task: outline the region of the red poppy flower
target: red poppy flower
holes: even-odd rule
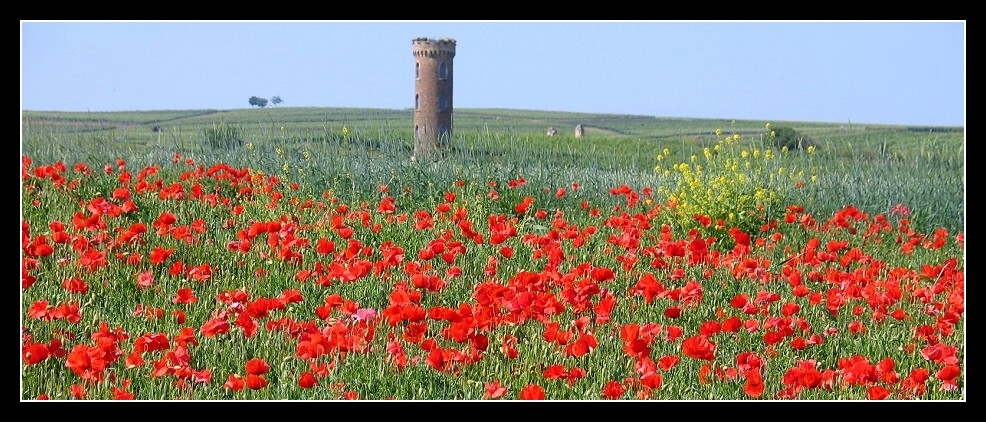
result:
[[[227,320],[225,315],[218,316],[207,321],[200,329],[203,335],[210,338],[227,332],[230,330],[231,326]]]
[[[32,303],[29,307],[28,312],[28,317],[34,319],[42,319],[46,318],[50,309],[49,307],[49,303],[46,299]]]
[[[65,280],[62,285],[65,290],[71,293],[85,294],[88,290],[88,286],[85,281],[77,277],[71,277]]]
[[[960,375],[961,371],[958,366],[953,364],[943,366],[936,374],[935,377],[940,380],[948,382],[953,381]]]
[[[179,309],[175,309],[175,310],[171,312],[171,316],[175,318],[175,321],[179,324],[184,324],[186,319],[189,317],[184,313],[186,312]]]
[[[779,343],[784,340],[784,335],[777,331],[768,331],[764,333],[763,338],[764,343],[768,345],[774,345]]]
[[[907,316],[906,312],[902,309],[903,308],[898,307],[891,313],[891,317],[895,319],[896,320],[900,321],[904,320]]]
[[[665,355],[658,359],[658,364],[662,371],[667,371],[674,367],[681,359],[676,355]]]
[[[733,316],[721,322],[722,331],[727,332],[731,332],[733,333],[738,332],[742,325],[742,323],[737,316]]]
[[[712,372],[710,363],[705,363],[700,367],[698,376],[700,385],[704,385],[708,383],[708,375]]]
[[[198,266],[192,267],[188,269],[188,275],[190,279],[197,281],[205,281],[209,280],[212,276],[212,268],[210,264],[205,263]]]
[[[831,240],[826,245],[826,250],[831,253],[833,253],[845,248],[848,247],[849,243],[848,241],[843,241]]]
[[[793,349],[798,350],[803,350],[805,349],[807,345],[807,341],[802,337],[801,336],[797,336],[792,340],[790,344]]]
[[[81,385],[77,384],[73,384],[69,389],[71,394],[75,399],[82,400],[86,399],[86,393],[85,388]]]
[[[913,380],[918,383],[924,383],[928,379],[930,375],[930,371],[925,368],[916,368],[911,371],[908,378]]]
[[[318,382],[314,375],[311,371],[306,371],[299,377],[298,384],[301,388],[308,389],[318,384]]]
[[[750,297],[744,293],[740,293],[732,298],[729,302],[729,306],[731,306],[737,309],[744,309],[742,308],[747,305],[745,304],[750,301]]]
[[[26,254],[31,257],[39,257],[52,255],[54,253],[54,249],[47,242],[47,238],[43,235],[37,237],[28,245],[24,247]]]
[[[744,385],[744,392],[749,396],[754,398],[759,397],[764,393],[764,387],[763,380],[758,370],[752,370],[745,372],[746,382]]]
[[[111,387],[111,392],[113,392],[114,400],[134,400],[135,396],[131,393],[125,390],[130,384],[130,380],[125,380],[123,384],[123,388]]]
[[[185,270],[184,262],[180,260],[173,263],[169,268],[168,273],[171,275],[175,276],[183,273]]]
[[[263,388],[267,386],[268,382],[262,375],[248,374],[246,377],[246,384],[250,389],[254,390],[258,390]]]
[[[49,357],[49,349],[44,343],[35,343],[23,348],[22,353],[22,357],[26,364],[31,365],[40,363]]]
[[[194,294],[193,290],[189,288],[182,288],[177,291],[176,297],[172,298],[172,302],[178,304],[191,304],[196,302],[197,298]]]
[[[566,354],[574,357],[580,357],[585,355],[598,346],[598,343],[594,335],[590,334],[583,334],[573,343],[566,346],[565,351]]]
[[[679,318],[682,312],[681,308],[677,306],[671,306],[667,308],[666,308],[664,312],[664,316],[670,319],[674,319]]]
[[[670,325],[666,327],[668,341],[674,341],[680,337],[683,333],[683,330],[678,326]]]
[[[519,400],[545,400],[545,394],[543,390],[539,385],[535,384],[530,384],[524,387],[523,387],[519,394]]]
[[[137,284],[138,288],[142,289],[150,287],[154,285],[153,273],[149,270],[137,274]]]
[[[508,334],[504,336],[502,341],[501,350],[507,358],[511,359],[515,359],[519,356],[519,352],[515,348],[518,342],[518,338],[512,335]]]
[[[335,252],[335,244],[331,241],[326,238],[322,237],[316,241],[316,251],[319,255],[323,255]]]
[[[562,372],[559,376],[553,379],[564,379],[569,386],[574,386],[575,382],[585,377],[588,374],[582,368],[576,367],[572,367],[567,372]],[[557,365],[560,367],[562,365]]]
[[[252,338],[256,333],[259,326],[255,320],[246,312],[238,313],[234,322],[238,326],[243,330],[244,334],[247,338]]]
[[[110,363],[107,359],[113,358],[100,348],[77,344],[69,354],[66,361],[65,366],[71,369],[73,372],[84,380],[97,382],[102,380],[104,376],[104,371]]]
[[[722,331],[722,327],[720,323],[716,321],[707,321],[702,323],[699,329],[700,334],[707,336],[711,336],[716,334]]]
[[[444,351],[440,347],[436,347],[431,350],[429,354],[425,359],[426,363],[431,367],[436,370],[443,371],[446,367],[446,357],[447,353],[443,353]]]
[[[129,189],[124,187],[114,189],[112,196],[114,199],[118,199],[125,200],[130,199],[131,195]]]
[[[615,275],[612,269],[605,267],[595,267],[590,270],[590,275],[593,280],[597,282],[603,282],[615,279]]]
[[[548,380],[563,379],[567,377],[568,373],[563,365],[559,364],[552,364],[542,371],[542,376]]]
[[[618,399],[624,394],[625,390],[624,386],[619,382],[611,380],[605,384],[603,388],[602,393],[604,399]]]
[[[525,197],[521,202],[514,206],[514,210],[519,214],[525,214],[533,203],[535,198],[529,197]]]
[[[508,390],[500,384],[498,380],[493,380],[495,381],[485,384],[485,390],[484,399],[494,399],[499,398],[505,395]]]
[[[245,367],[248,374],[261,375],[270,371],[270,367],[263,359],[259,358],[255,358],[246,362]]]
[[[641,339],[637,339],[624,343],[623,349],[626,354],[631,357],[640,357],[649,356],[651,349],[648,345],[647,342]]]
[[[682,353],[690,357],[697,359],[711,361],[714,359],[716,345],[705,336],[697,335],[685,339],[682,344]]]
[[[890,394],[890,390],[884,387],[880,386],[872,386],[867,389],[868,400],[883,400],[887,398]]]
[[[236,252],[246,253],[250,251],[251,247],[251,243],[248,239],[239,240],[233,241],[228,242],[226,246],[228,250]]]
[[[396,210],[394,202],[394,198],[391,196],[386,196],[378,203],[377,211],[384,214],[393,214]]]
[[[125,359],[125,363],[127,368],[131,368],[140,367],[146,364],[145,360],[143,358],[143,353],[139,351],[134,351],[128,355]]]

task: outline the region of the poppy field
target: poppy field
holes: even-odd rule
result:
[[[346,188],[345,176],[302,152],[290,163],[284,150],[245,145],[235,159],[199,158],[174,151],[162,162],[134,165],[138,158],[66,162],[21,156],[21,400],[965,400],[964,232],[955,229],[914,227],[912,204],[895,203],[880,212],[868,212],[849,202],[826,208],[813,201],[824,188],[827,161],[810,158],[814,151],[773,150],[718,131],[707,149],[679,162],[664,153],[646,178],[557,172],[545,179],[534,167],[494,175],[434,165],[443,177],[392,171],[370,188]]]

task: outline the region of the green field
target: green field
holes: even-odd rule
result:
[[[875,124],[699,119],[498,109],[456,109],[451,157],[436,172],[410,163],[412,110],[283,107],[227,110],[179,110],[128,112],[22,112],[22,152],[38,161],[103,162],[125,157],[136,166],[169,161],[175,152],[202,162],[224,161],[234,165],[247,165],[275,173],[286,167],[311,167],[312,191],[348,184],[349,189],[361,190],[393,180],[395,172],[433,183],[448,177],[510,178],[521,173],[545,185],[560,186],[577,179],[591,188],[606,189],[615,182],[655,187],[666,182],[653,174],[657,155],[670,148],[669,161],[685,161],[716,142],[715,130],[720,129],[727,135],[738,134],[747,142],[763,141],[765,123],[792,128],[807,141],[818,147],[817,167],[831,176],[821,177],[815,205],[820,212],[831,212],[850,202],[870,213],[887,212],[892,204],[903,203],[915,209],[914,224],[921,229],[946,228],[960,231],[964,226],[964,182],[965,144],[963,127],[920,127]],[[238,147],[218,148],[209,145],[207,133],[223,133],[224,128],[235,128]],[[582,123],[586,137],[574,138],[574,127]],[[557,136],[546,137],[548,127],[557,128]],[[241,153],[249,143],[255,153]]]

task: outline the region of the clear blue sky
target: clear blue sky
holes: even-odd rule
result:
[[[250,108],[249,97],[282,97],[281,107],[346,107],[400,109],[413,107],[413,73],[412,38],[456,38],[453,103],[456,108],[498,108],[747,120],[965,126],[966,21],[697,21],[693,22],[661,21],[366,21],[21,21],[21,109],[48,111],[110,111]]]

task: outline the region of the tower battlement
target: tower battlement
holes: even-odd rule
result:
[[[426,38],[417,38],[411,41],[414,57],[422,57],[445,56],[449,58],[453,58],[455,54],[456,40],[449,38],[443,38],[438,40]]]

